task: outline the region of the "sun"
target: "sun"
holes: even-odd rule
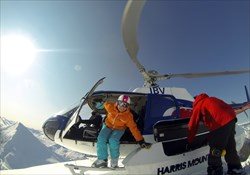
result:
[[[21,74],[27,70],[32,64],[36,56],[38,50],[36,48],[34,44],[30,38],[26,36],[18,34],[13,34],[9,35],[6,35],[2,37],[1,38],[1,70],[8,73],[15,75],[17,75]]]

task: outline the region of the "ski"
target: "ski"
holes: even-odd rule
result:
[[[123,172],[125,171],[125,167],[118,167],[114,169],[110,167],[100,168],[93,167],[87,166],[80,166],[72,164],[65,164],[64,166],[68,168],[69,168],[69,169],[72,174],[73,175],[83,175],[86,173],[84,172],[91,171],[101,171],[99,172],[106,171],[113,171],[112,174],[120,174],[123,170]],[[117,172],[118,171],[120,172]]]

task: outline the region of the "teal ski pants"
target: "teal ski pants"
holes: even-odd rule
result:
[[[120,146],[120,139],[124,133],[126,131],[124,130],[113,130],[109,128],[104,124],[98,136],[97,141],[97,156],[99,160],[103,160],[108,158],[108,144],[109,146],[109,147],[111,159],[118,159],[120,154],[119,150]]]

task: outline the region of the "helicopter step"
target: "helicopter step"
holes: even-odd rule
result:
[[[123,174],[125,173],[125,169],[124,167],[120,167],[113,169],[109,167],[103,168],[98,168],[87,166],[82,166],[71,164],[65,164],[64,166],[68,168],[69,168],[69,169],[72,174],[73,175],[84,175],[88,173],[90,173],[94,171],[94,172],[100,174],[97,172],[104,172],[108,174]]]

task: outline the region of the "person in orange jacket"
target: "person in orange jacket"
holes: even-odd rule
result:
[[[124,133],[126,128],[129,128],[136,141],[140,144],[141,148],[149,148],[151,144],[145,142],[143,137],[137,127],[136,123],[134,122],[132,112],[131,114],[129,106],[130,104],[130,97],[126,95],[120,95],[116,103],[109,102],[105,102],[104,107],[107,112],[107,116],[105,120],[102,128],[98,136],[97,141],[97,155],[98,159],[92,164],[92,167],[96,167],[100,168],[107,167],[108,152],[107,148],[109,144],[111,160],[111,168],[115,168],[118,167],[118,159],[120,154],[119,151],[120,143],[120,139]]]
[[[190,144],[193,140],[197,131],[198,127],[200,121],[203,121],[204,125],[210,130],[208,141],[210,147],[210,151],[208,157],[208,166],[207,171],[208,175],[223,175],[223,169],[222,165],[221,156],[225,156],[225,160],[227,164],[228,168],[227,174],[232,175],[244,175],[245,172],[241,165],[239,157],[236,150],[236,144],[234,136],[235,134],[235,125],[237,121],[236,115],[250,108],[250,102],[240,109],[235,110],[229,105],[223,101],[215,97],[209,97],[207,94],[203,93],[195,97],[193,104],[193,112],[189,122],[188,127],[189,131],[188,138]]]

